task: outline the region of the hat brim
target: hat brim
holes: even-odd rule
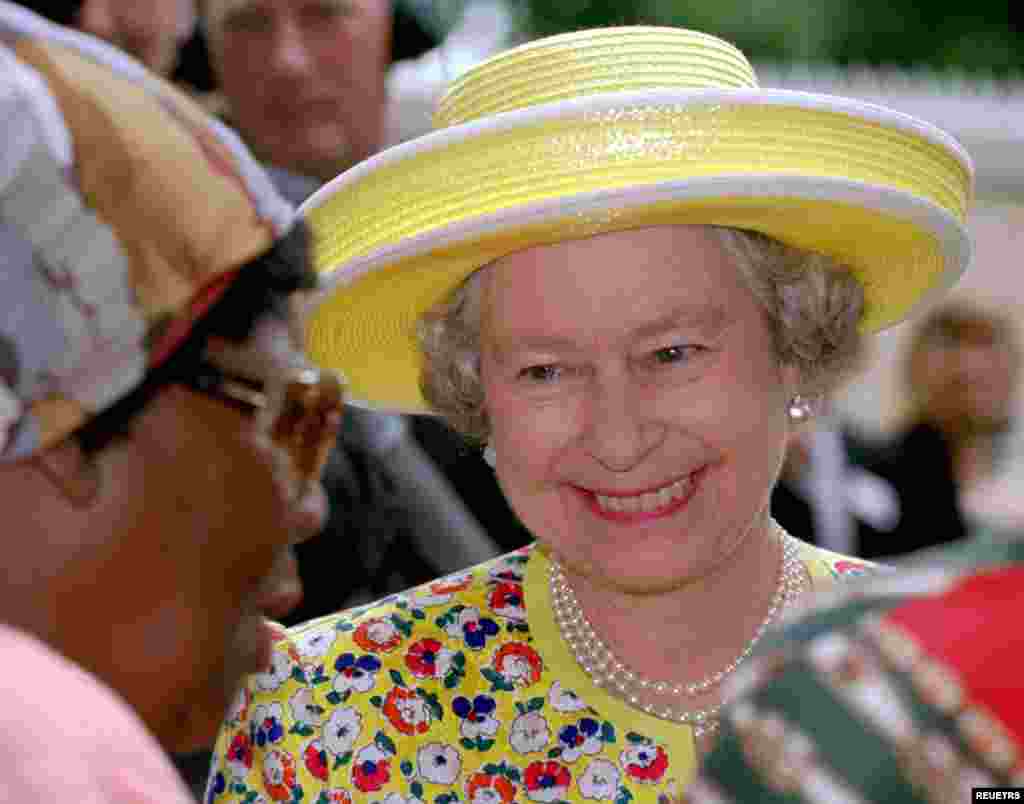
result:
[[[864,332],[873,332],[896,323],[955,282],[969,261],[970,243],[965,226],[971,170],[969,159],[952,139],[927,124],[865,104],[831,97],[765,90],[630,93],[598,96],[505,113],[437,132],[379,155],[328,184],[302,207],[318,237],[316,261],[325,288],[308,320],[307,345],[314,361],[345,372],[357,403],[398,412],[429,412],[419,390],[420,355],[415,336],[416,321],[475,270],[500,257],[533,246],[613,231],[665,224],[711,224],[758,231],[798,247],[828,254],[849,267],[865,286]]]

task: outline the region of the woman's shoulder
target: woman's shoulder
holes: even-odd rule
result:
[[[882,565],[863,559],[830,550],[799,541],[799,555],[810,575],[813,586],[817,588],[828,585],[836,581],[873,575],[885,569]]]
[[[358,630],[369,621],[408,618],[420,621],[428,620],[430,611],[448,607],[484,606],[500,616],[516,619],[522,606],[521,587],[527,566],[534,549],[533,544],[529,546],[395,594],[293,626],[281,635],[294,644],[316,639],[310,635],[332,630],[344,633]]]

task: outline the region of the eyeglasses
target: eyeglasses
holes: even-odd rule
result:
[[[289,454],[299,485],[300,496],[308,492],[319,478],[342,424],[345,399],[345,385],[337,374],[312,368],[303,368],[281,376],[269,384],[226,372],[207,360],[201,360],[182,382],[187,387],[246,412],[258,415],[271,441]]]

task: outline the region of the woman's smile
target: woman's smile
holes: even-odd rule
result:
[[[572,488],[579,494],[590,511],[602,519],[616,523],[627,524],[668,517],[675,514],[686,506],[698,488],[706,467],[661,486],[637,492],[628,492],[588,489],[576,486]]]

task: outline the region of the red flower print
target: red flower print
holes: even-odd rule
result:
[[[294,759],[289,753],[281,751],[272,751],[266,755],[263,767],[263,776],[264,788],[270,797],[276,801],[290,801],[293,797],[292,791],[296,784],[296,772]]]
[[[549,802],[563,800],[565,792],[571,784],[571,774],[567,767],[555,761],[537,761],[530,764],[525,771],[525,784],[528,797],[535,801]]]
[[[424,734],[428,730],[431,720],[431,714],[428,705],[417,693],[401,687],[394,687],[388,695],[381,709],[394,728],[407,735]]]
[[[833,571],[836,576],[849,576],[853,577],[867,575],[871,573],[871,566],[861,562],[846,560],[840,560],[835,563],[833,567]]]
[[[398,646],[402,640],[402,635],[392,622],[384,618],[375,618],[363,621],[353,634],[353,639],[362,649],[373,652],[389,652]]]
[[[525,687],[540,680],[543,667],[542,661],[536,651],[527,644],[519,642],[510,642],[502,646],[495,654],[493,660],[493,668],[512,684],[522,683]]]
[[[627,774],[630,778],[643,783],[656,783],[664,776],[669,764],[667,755],[662,747],[646,744],[634,745],[622,752],[620,756],[620,761]]]
[[[314,740],[309,743],[304,752],[304,758],[305,766],[312,776],[326,782],[328,775],[327,754],[319,740]]]
[[[390,758],[374,744],[365,747],[359,751],[354,761],[351,774],[352,782],[362,792],[377,792],[390,780]]]
[[[489,801],[493,800],[491,796],[482,795],[477,800],[476,795],[478,791],[493,791],[499,795],[502,804],[511,804],[515,798],[516,786],[503,776],[485,773],[474,773],[466,783],[466,790],[467,798],[470,804],[474,804],[478,801]]]
[[[450,594],[467,589],[471,585],[473,578],[471,573],[466,573],[448,577],[430,584],[429,588],[432,594],[439,595]]]
[[[244,776],[246,771],[251,770],[253,763],[253,753],[252,742],[248,734],[239,731],[233,738],[228,750],[226,760],[237,772],[233,773],[237,777]]]
[[[424,638],[413,644],[409,649],[405,657],[405,663],[414,676],[421,678],[434,678],[437,670],[436,660],[442,648],[440,641],[430,638]]]
[[[492,611],[502,617],[513,620],[525,620],[526,613],[522,587],[518,582],[502,581],[494,586],[489,596],[488,604]]]

